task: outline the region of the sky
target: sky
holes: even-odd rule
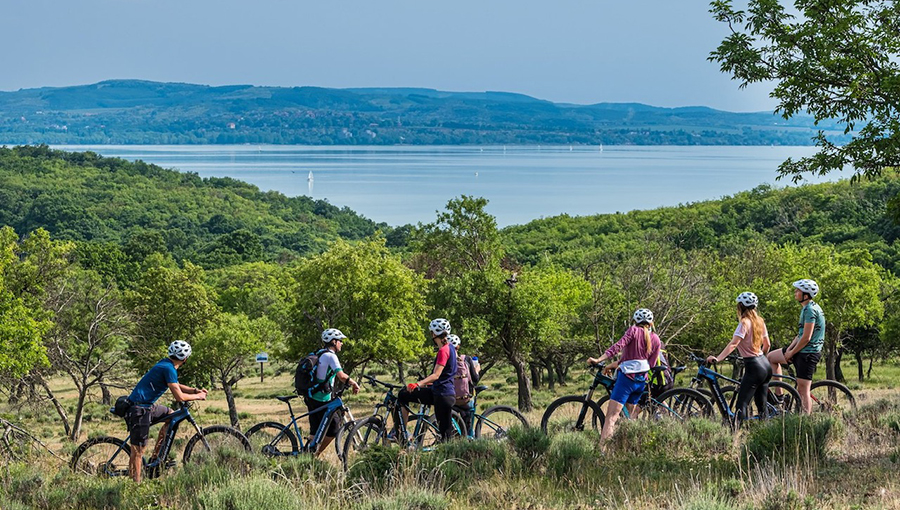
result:
[[[242,84],[273,86],[372,87],[422,87],[453,91],[509,91],[564,103],[636,102],[665,107],[705,106],[732,111],[772,111],[776,104],[763,84],[742,89],[706,57],[727,34],[727,27],[713,20],[705,0],[563,0],[558,2],[525,0],[323,0],[3,0],[4,29],[0,31],[0,90],[85,84],[111,79],[137,79],[217,85]]]

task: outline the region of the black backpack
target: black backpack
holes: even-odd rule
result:
[[[296,393],[302,396],[309,396],[310,391],[320,384],[316,384],[315,379],[315,372],[318,366],[320,355],[328,350],[326,349],[322,349],[309,354],[300,361],[296,369],[294,385]]]

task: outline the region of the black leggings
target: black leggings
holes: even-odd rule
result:
[[[740,422],[748,417],[749,406],[751,397],[755,402],[759,412],[763,417],[766,413],[768,386],[772,376],[772,367],[765,355],[761,355],[754,357],[744,357],[744,370],[736,401],[737,418]]]
[[[442,440],[446,440],[452,437],[452,425],[451,416],[453,407],[456,401],[455,395],[434,395],[430,387],[420,387],[411,392],[407,392],[404,388],[398,395],[398,399],[403,403],[416,402],[433,406],[435,416],[438,422],[438,427]]]

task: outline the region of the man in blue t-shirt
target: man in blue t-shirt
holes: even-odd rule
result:
[[[176,401],[180,402],[206,399],[208,390],[194,388],[178,383],[177,369],[181,367],[192,351],[190,345],[183,341],[173,341],[168,348],[168,357],[161,360],[142,377],[128,398],[132,405],[126,417],[126,422],[131,433],[130,439],[131,447],[129,467],[131,476],[135,482],[140,483],[143,454],[149,437],[149,428],[153,422],[163,421],[155,448],[153,458],[157,456],[168,427],[168,422],[164,417],[172,412],[170,408],[155,403],[167,390],[171,391]]]

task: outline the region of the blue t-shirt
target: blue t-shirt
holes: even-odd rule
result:
[[[129,398],[132,403],[140,405],[149,405],[154,403],[166,392],[169,383],[178,383],[177,371],[172,360],[168,358],[164,358],[151,368],[141,379],[135,387]]]

